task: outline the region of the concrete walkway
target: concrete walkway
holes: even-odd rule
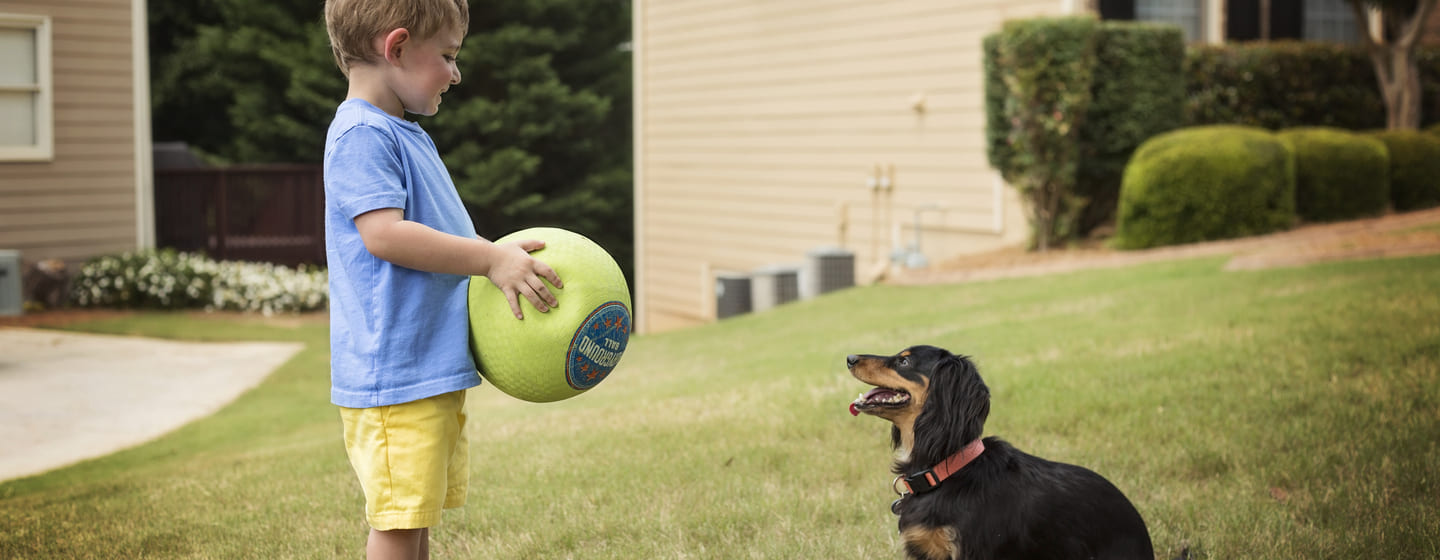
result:
[[[301,349],[300,343],[247,342],[243,343],[197,343],[0,327],[0,442],[0,481],[37,474],[86,459],[103,456],[159,437],[191,421],[212,414],[254,386]]]

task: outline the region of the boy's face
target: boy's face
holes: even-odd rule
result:
[[[392,89],[399,98],[406,112],[428,116],[436,114],[442,95],[451,86],[461,82],[461,74],[455,62],[463,37],[459,31],[452,30],[439,32],[432,37],[418,40],[412,36],[400,53],[399,77],[392,82]]]

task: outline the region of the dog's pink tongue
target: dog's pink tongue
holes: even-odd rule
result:
[[[859,411],[857,406],[852,402],[849,406],[849,412],[854,416],[858,416],[860,412]]]

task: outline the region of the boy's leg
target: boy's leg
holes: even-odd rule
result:
[[[426,529],[403,529],[384,531],[372,529],[367,540],[366,554],[367,560],[414,560],[422,558],[421,554],[422,538],[425,534]]]
[[[372,558],[428,558],[428,525],[439,521],[439,510],[464,505],[468,474],[468,447],[465,435],[464,390],[409,403],[370,409],[340,409],[345,426],[346,447],[366,495],[367,522],[373,527],[367,541],[367,557]]]

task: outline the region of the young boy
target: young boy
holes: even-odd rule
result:
[[[428,558],[429,527],[438,523],[442,509],[463,506],[467,491],[468,453],[464,431],[464,391],[481,383],[469,351],[467,297],[470,276],[485,276],[506,295],[513,313],[521,319],[520,296],[544,313],[558,303],[541,278],[560,288],[561,281],[552,269],[528,254],[544,245],[536,240],[496,246],[478,236],[431,139],[417,124],[403,119],[404,113],[435,115],[443,93],[462,78],[454,60],[469,25],[467,0],[326,0],[326,24],[336,62],[349,81],[349,90],[328,131],[324,161],[327,257],[330,275],[332,402],[340,407],[347,452],[366,496],[366,518],[371,528],[366,548],[368,558]]]

